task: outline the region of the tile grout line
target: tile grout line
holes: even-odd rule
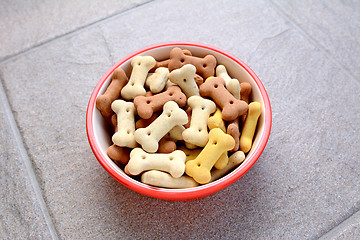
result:
[[[346,68],[333,57],[332,56],[325,48],[314,39],[304,30],[289,16],[281,9],[281,7],[276,4],[271,0],[269,2],[271,7],[286,20],[302,35],[311,43],[323,53],[329,60],[346,73],[351,80],[357,85],[360,87],[360,80],[359,80]]]
[[[157,0],[151,0],[147,2],[146,2],[120,12],[114,14],[95,21],[91,23],[84,25],[65,33],[59,35],[34,45],[28,48],[24,49],[19,52],[9,56],[2,59],[0,59],[0,66],[9,62],[30,52],[31,52],[48,45],[57,40],[60,39],[70,36],[72,36],[76,34],[86,30],[92,27],[94,27],[106,22],[135,10],[136,9],[140,7],[143,7]]]
[[[24,164],[32,186],[35,194],[36,199],[39,205],[43,215],[46,224],[50,233],[52,239],[59,239],[57,231],[53,223],[51,218],[46,204],[44,200],[42,192],[32,164],[29,157],[24,145],[21,135],[16,122],[6,95],[1,76],[0,77],[0,98],[1,102],[4,107],[8,122],[10,126],[13,137],[16,143],[16,146],[19,151],[22,160]]]
[[[334,238],[339,236],[339,234],[344,227],[349,225],[358,224],[359,224],[360,218],[360,210],[359,210],[353,214],[349,217],[333,228],[332,229],[321,236],[320,236],[319,240],[321,240],[334,239]]]

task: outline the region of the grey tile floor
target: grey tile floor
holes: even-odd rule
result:
[[[313,1],[260,0],[252,1],[165,1],[77,1],[6,1],[0,1],[0,100],[1,137],[0,142],[0,239],[319,239],[360,239],[360,234],[360,38],[360,1]],[[114,180],[98,163],[88,144],[85,129],[85,116],[87,104],[92,90],[105,71],[118,60],[137,49],[155,43],[178,40],[208,43],[232,53],[244,61],[256,72],[268,91],[273,111],[273,127],[267,147],[253,168],[233,185],[207,198],[191,202],[169,202],[150,198],[131,191]]]

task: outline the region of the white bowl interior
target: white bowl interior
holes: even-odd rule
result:
[[[172,45],[170,46],[161,47],[149,50],[138,55],[151,55],[158,61],[164,60],[169,58],[169,53],[172,48],[177,47],[189,49],[192,52],[193,56],[203,57],[208,54],[212,54],[216,57],[218,64],[221,64],[225,66],[230,76],[237,79],[241,82],[249,82],[253,88],[250,97],[250,102],[255,101],[260,102],[264,107],[264,102],[257,84],[248,72],[244,68],[234,61],[221,53],[195,46]],[[111,137],[109,133],[107,123],[98,110],[94,106],[93,115],[93,126],[95,138],[100,148],[102,153],[112,166],[119,171],[124,172],[107,156],[106,152],[107,148],[112,145]],[[262,113],[259,118],[254,138],[252,147],[245,160],[246,161],[251,156],[259,142],[264,132],[265,120],[265,110],[262,106]],[[129,77],[131,73],[130,59],[118,67],[122,68]],[[112,75],[112,73],[102,86],[98,94],[99,95],[103,94],[110,83]]]

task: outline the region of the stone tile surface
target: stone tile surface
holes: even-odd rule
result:
[[[147,2],[147,0],[108,1],[84,1],[58,0],[50,1],[42,0],[20,1],[5,0],[0,2],[0,30],[1,34],[0,43],[0,60],[7,57],[23,51],[58,36],[72,31],[112,15],[119,13],[143,3]]]
[[[314,40],[322,47],[347,70],[360,81],[360,41],[359,43],[360,35],[360,2],[356,0],[350,0],[346,1],[338,0],[325,1],[327,0],[315,1],[311,0],[299,1],[271,0],[292,19]]]
[[[320,240],[325,240],[332,239],[330,240],[350,239],[360,239],[360,211],[359,211],[353,215],[340,224],[330,231],[321,237]]]
[[[51,239],[51,235],[48,228],[34,191],[28,172],[21,156],[13,135],[12,128],[9,122],[6,104],[6,99],[4,93],[0,92],[0,150],[0,233],[1,239]],[[0,91],[3,89],[0,84]]]
[[[322,52],[287,22],[266,1],[211,1],[206,6],[200,1],[156,1],[75,34],[64,37],[26,54],[0,65],[9,99],[29,153],[34,162],[44,196],[57,231],[62,239],[77,239],[86,237],[92,239],[238,239],[312,239],[320,237],[360,209],[359,163],[360,145],[358,134],[360,128],[359,83],[349,80],[345,72],[324,56]],[[262,80],[269,94],[273,110],[273,126],[268,145],[256,164],[245,176],[229,187],[207,198],[192,202],[168,202],[146,197],[134,192],[119,184],[102,168],[93,155],[87,141],[85,126],[85,116],[88,99],[96,83],[112,64],[136,49],[155,43],[176,40],[203,42],[216,46],[232,53],[247,62]],[[149,12],[162,13],[151,15],[151,22],[147,17]],[[214,9],[222,9],[214,17]]]

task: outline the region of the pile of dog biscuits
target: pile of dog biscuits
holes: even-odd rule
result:
[[[210,54],[202,58],[195,56],[187,49],[175,47],[170,51],[169,59],[157,61],[151,56],[136,56],[131,59],[131,76],[127,76],[123,69],[115,68],[110,83],[105,92],[96,98],[96,107],[109,124],[109,129],[113,144],[107,150],[107,155],[121,167],[126,174],[135,178],[139,176],[140,181],[149,185],[166,188],[189,188],[214,181],[225,175],[244,161],[246,153],[250,152],[258,120],[261,113],[261,104],[257,102],[249,102],[251,91],[251,85],[246,82],[242,82],[229,76],[225,66],[217,64],[216,58]]]

